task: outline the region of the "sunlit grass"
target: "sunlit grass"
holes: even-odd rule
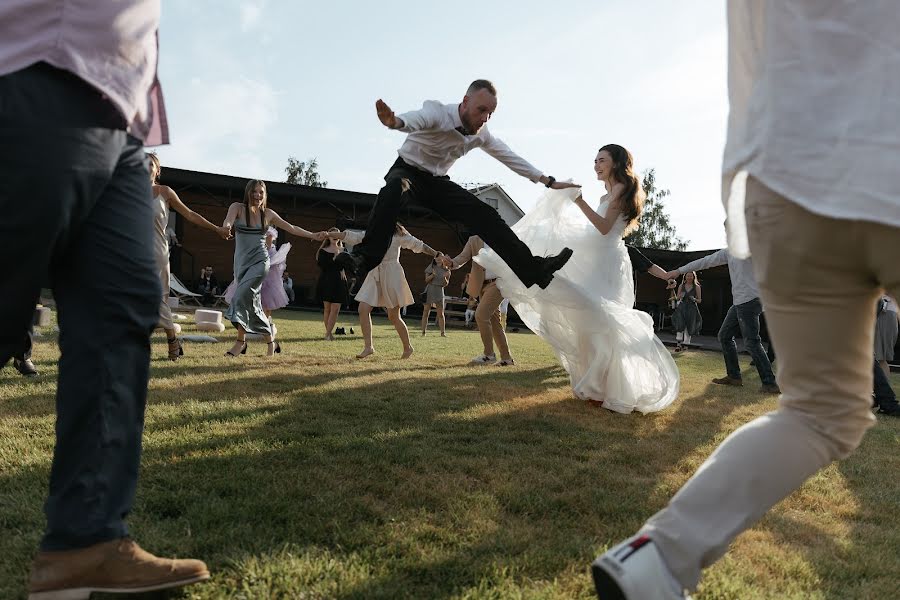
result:
[[[517,367],[470,367],[465,364],[482,349],[476,332],[451,329],[448,337],[412,337],[417,351],[409,361],[398,360],[402,349],[391,325],[376,320],[376,355],[359,362],[351,357],[363,347],[358,334],[326,343],[315,314],[278,313],[283,354],[267,360],[260,342],[235,361],[221,356],[230,344],[188,344],[181,362],[167,362],[162,337],[155,337],[141,478],[130,524],[137,541],[156,554],[203,557],[213,569],[213,580],[172,595],[177,598],[591,598],[589,561],[657,511],[726,435],[742,423],[775,407],[774,399],[756,393],[756,374],[748,367],[744,389],[710,386],[708,380],[723,373],[720,355],[692,351],[677,357],[682,375],[682,396],[670,409],[654,415],[617,415],[572,399],[566,376],[543,341],[529,334],[510,335]],[[900,567],[899,492],[895,480],[900,468],[900,420],[881,419],[854,456],[821,472],[737,540],[728,556],[708,572],[698,599],[796,598],[800,599],[897,598]],[[42,511],[53,444],[56,345],[49,335],[40,339],[34,352],[42,376],[27,381],[8,368],[0,373],[0,598],[23,597],[28,564],[43,529]]]

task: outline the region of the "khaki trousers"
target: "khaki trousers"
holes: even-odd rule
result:
[[[503,302],[503,297],[494,280],[483,286],[477,308],[475,312],[475,320],[484,346],[485,354],[492,354],[494,342],[500,353],[500,360],[507,360],[511,358],[507,338],[504,329],[501,325],[499,305]]]
[[[900,291],[900,229],[872,222],[833,219],[813,214],[772,191],[751,177],[748,181],[746,215],[756,278],[759,282],[771,337],[778,354],[777,382],[782,391],[778,409],[739,428],[726,439],[664,509],[651,518],[643,529],[657,543],[668,567],[685,588],[695,589],[702,570],[723,556],[732,540],[824,466],[853,452],[875,420],[872,414],[874,305],[882,287],[896,297]]]

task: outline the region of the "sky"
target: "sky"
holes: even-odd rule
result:
[[[593,173],[593,160],[599,146],[618,142],[634,153],[636,170],[656,169],[657,185],[672,192],[665,204],[678,233],[693,251],[725,246],[720,178],[727,112],[725,3],[702,0],[637,0],[633,2],[501,0],[438,3],[394,1],[163,0],[159,70],[173,143],[157,150],[165,166],[283,182],[288,157],[317,158],[320,174],[330,188],[377,193],[404,135],[384,128],[375,115],[374,102],[381,98],[398,113],[420,108],[424,99],[459,103],[472,79],[491,79],[498,89],[498,107],[488,124],[492,133],[548,175],[582,183],[586,200],[595,206],[604,191]],[[498,183],[526,212],[540,195],[541,187],[521,177],[478,149],[458,161],[449,174],[458,183]]]

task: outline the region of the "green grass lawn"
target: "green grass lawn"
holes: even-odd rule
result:
[[[725,388],[707,383],[724,372],[719,354],[693,351],[677,356],[682,378],[682,397],[664,412],[646,416],[614,414],[571,398],[567,377],[550,350],[536,335],[512,334],[509,340],[518,365],[510,368],[466,366],[481,349],[477,332],[450,329],[447,337],[412,337],[417,353],[401,362],[401,344],[386,319],[375,320],[376,355],[359,362],[352,357],[362,346],[357,324],[342,315],[339,324],[358,333],[327,343],[316,315],[281,311],[276,316],[285,353],[267,360],[263,343],[251,343],[247,355],[234,360],[221,357],[231,343],[185,345],[186,357],[174,364],[165,359],[164,337],[155,335],[141,477],[129,527],[140,544],[156,554],[206,559],[213,572],[212,581],[171,594],[171,598],[387,598],[446,599],[592,598],[588,564],[611,544],[630,534],[659,509],[729,431],[776,406],[774,398],[757,394],[758,378],[742,356],[747,388]],[[900,597],[900,419],[881,418],[852,458],[824,469],[737,540],[728,556],[708,571],[697,599],[895,599]],[[52,453],[57,350],[54,337],[44,335],[34,349],[41,376],[28,381],[7,367],[0,377],[0,598],[23,598],[29,562],[44,525],[42,510]]]

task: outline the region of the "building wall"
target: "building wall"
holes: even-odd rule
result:
[[[507,224],[511,226],[518,222],[522,216],[520,212],[514,208],[498,189],[495,188],[476,194],[480,199],[497,210],[500,215]]]
[[[234,242],[221,239],[218,235],[206,229],[197,227],[178,216],[175,229],[183,249],[173,249],[173,272],[192,290],[201,268],[209,264],[213,267],[222,288],[233,278],[233,260]],[[314,257],[320,243],[292,236],[283,231],[279,231],[278,245],[286,241],[293,245],[287,259],[287,270],[293,278],[298,303],[313,302],[319,270]],[[269,197],[269,206],[288,222],[312,231],[325,230],[339,223],[346,228],[345,214],[327,205],[296,210],[277,198]],[[456,255],[462,248],[456,228],[436,218],[407,217],[402,220],[411,233],[436,249]],[[179,196],[186,205],[216,225],[223,223],[229,202],[228,198],[211,197],[207,194],[190,191],[180,191]],[[432,257],[403,250],[401,256],[401,263],[406,271],[409,284],[415,295],[424,290],[424,272]],[[453,273],[448,293],[457,295],[466,268]],[[365,217],[352,224],[353,227],[365,228]]]

